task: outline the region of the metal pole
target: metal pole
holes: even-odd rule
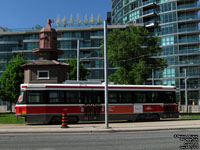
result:
[[[107,77],[108,79],[107,74],[107,22],[105,19],[104,24],[104,71],[105,87],[105,128],[109,128],[108,117],[108,81]]]
[[[188,113],[188,101],[187,88],[187,77],[186,68],[185,70],[185,101],[186,113]]]
[[[154,69],[152,69],[152,85],[154,85]]]
[[[79,70],[80,57],[80,44],[78,39],[77,42],[77,81],[79,81],[79,72],[80,68]]]

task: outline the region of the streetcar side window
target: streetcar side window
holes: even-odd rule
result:
[[[152,102],[151,100],[152,103],[156,103],[160,102],[160,99],[159,92],[152,92],[152,100],[151,98]]]
[[[100,92],[98,91],[97,93],[97,91],[93,93],[94,95],[94,102],[98,104],[104,103],[104,94],[101,90]]]
[[[67,102],[65,103],[72,104],[76,104],[81,103],[80,96],[80,92],[78,91],[67,91],[66,94],[66,100]]]
[[[111,91],[110,93],[109,91],[108,98],[109,103],[117,103],[118,101],[117,102],[118,98],[118,92],[115,92]]]
[[[44,97],[43,92],[35,91],[30,91],[28,92],[27,93],[28,103],[33,103],[33,104],[35,103],[38,104],[36,103],[41,104],[42,103],[43,105],[44,101]]]
[[[135,102],[138,103],[145,103],[146,101],[146,96],[145,92],[135,92],[134,94]]]
[[[49,103],[64,103],[64,92],[60,91],[49,91]]]
[[[149,91],[151,92],[146,92],[146,97],[147,95],[146,99],[148,100],[145,102],[150,103],[157,103],[161,102],[160,93],[159,91]]]
[[[133,96],[132,92],[120,92],[120,102],[123,103],[132,103],[133,101],[133,99],[132,94]]]

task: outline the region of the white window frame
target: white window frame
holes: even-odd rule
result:
[[[42,80],[40,79],[44,79],[49,80],[50,78],[49,74],[49,70],[37,70],[37,79]],[[46,77],[39,77],[39,74],[42,72],[46,72],[48,76]]]

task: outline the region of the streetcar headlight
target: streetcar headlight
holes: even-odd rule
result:
[[[22,111],[22,114],[26,114],[26,111]]]

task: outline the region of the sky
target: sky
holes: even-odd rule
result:
[[[111,11],[111,0],[0,0],[0,27],[6,27],[10,29],[27,28],[31,28],[38,24],[42,26],[46,26],[47,23],[47,19],[53,19],[55,22],[59,14],[61,21],[65,14],[68,24],[69,22],[71,13],[73,15],[74,21],[76,21],[76,17],[78,13],[83,21],[86,13],[89,19],[92,13],[96,19],[100,14],[103,21],[104,19],[105,21],[108,10],[109,11]],[[56,23],[53,24],[56,25]]]

